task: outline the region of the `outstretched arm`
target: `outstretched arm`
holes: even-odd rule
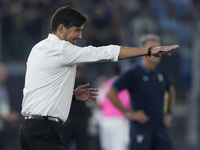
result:
[[[98,89],[94,88],[89,88],[90,84],[88,82],[87,84],[81,85],[77,87],[74,91],[74,96],[76,100],[83,101],[91,101],[96,100],[96,96],[98,96]]]
[[[123,46],[120,48],[120,52],[118,58],[119,60],[124,59],[135,57],[143,56],[147,56],[149,49],[150,48],[139,48],[123,47]],[[150,55],[152,55],[156,57],[166,56],[170,56],[171,55],[170,51],[174,49],[176,49],[180,46],[176,45],[171,45],[173,46],[164,46],[152,47],[150,51]]]

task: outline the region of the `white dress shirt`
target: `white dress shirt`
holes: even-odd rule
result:
[[[71,104],[75,79],[76,69],[76,65],[79,64],[95,62],[106,61],[118,61],[118,57],[120,49],[120,46],[113,45],[98,47],[89,46],[87,47],[79,47],[63,40],[61,40],[55,35],[49,34],[48,38],[43,40],[34,46],[28,58],[27,63],[27,67],[25,79],[25,86],[23,90],[24,95],[22,105],[22,115],[26,116],[31,115],[36,115],[58,117],[64,122],[65,122],[68,116]]]

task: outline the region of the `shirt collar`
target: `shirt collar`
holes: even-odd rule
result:
[[[147,68],[142,65],[140,61],[139,65],[145,72],[150,73],[151,72],[150,69]]]
[[[53,34],[49,34],[48,36],[48,40],[49,39],[57,41],[61,41],[60,40],[57,36]]]
[[[139,65],[144,71],[148,73],[153,72],[157,72],[157,66],[156,65],[156,70],[154,71],[151,70],[145,67],[141,64],[141,63],[140,61]]]

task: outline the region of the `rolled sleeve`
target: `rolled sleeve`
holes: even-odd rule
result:
[[[73,45],[69,43],[63,43],[63,45],[61,47],[61,59],[64,64],[70,65],[87,63],[98,62],[102,62],[111,61],[115,62],[118,61],[118,58],[120,50],[120,46],[114,45],[104,46],[98,47],[90,46],[84,47],[80,47]]]
[[[111,45],[109,46],[111,53],[111,54],[113,57],[112,61],[118,61],[119,54],[120,50],[120,46],[115,45]]]

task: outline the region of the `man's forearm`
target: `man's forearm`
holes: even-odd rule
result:
[[[173,45],[169,46],[161,46],[150,48],[152,49],[146,48],[137,48],[127,47],[121,46],[120,48],[120,52],[118,58],[118,60],[126,59],[136,57],[143,56],[151,56],[152,55],[158,57],[165,56],[169,56],[171,55],[170,51],[174,49],[176,49],[180,46],[176,45]],[[150,51],[150,55],[149,54],[149,49]]]
[[[119,55],[118,59],[120,60],[129,58],[142,56],[146,56],[148,52],[148,48],[136,48],[126,47],[122,47],[121,46]]]

